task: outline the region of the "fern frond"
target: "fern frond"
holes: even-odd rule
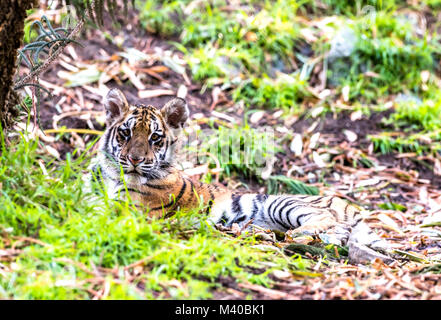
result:
[[[53,28],[52,25],[46,16],[42,16],[40,20],[33,22],[29,30],[29,34],[33,27],[37,26],[39,30],[39,35],[34,42],[28,44],[18,51],[19,52],[18,63],[20,64],[23,59],[27,65],[31,70],[40,65],[40,57],[41,53],[49,53],[49,51],[55,49],[60,45],[66,45],[69,43],[75,43],[82,46],[80,43],[74,40],[67,37],[69,33],[65,28]],[[28,56],[24,53],[28,51],[30,52],[30,56]],[[46,29],[43,24],[43,22],[46,26]]]
[[[108,10],[107,11],[114,20],[115,16],[118,10],[116,0],[64,0],[65,4],[74,8],[76,13],[78,17],[83,18],[88,17],[91,21],[99,26],[102,26],[104,22],[103,18],[103,14],[104,10]],[[124,11],[124,15],[127,15],[128,11],[128,7],[129,1],[134,8],[135,4],[135,0],[123,0]],[[85,14],[87,11],[87,15]]]

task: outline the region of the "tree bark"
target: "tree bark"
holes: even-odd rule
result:
[[[18,49],[21,47],[24,34],[24,22],[27,15],[26,10],[38,5],[38,0],[0,0],[0,120],[3,130],[9,128],[12,124],[18,112],[16,107],[19,102],[19,98],[17,94],[13,89],[13,80],[16,70],[16,62],[18,54]]]

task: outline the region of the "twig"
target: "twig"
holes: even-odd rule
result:
[[[103,131],[86,129],[66,128],[58,128],[56,129],[52,129],[44,130],[45,135],[46,134],[59,133],[75,133],[86,134],[101,135],[104,133]]]

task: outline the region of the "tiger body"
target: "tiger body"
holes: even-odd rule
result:
[[[272,230],[287,231],[312,235],[325,233],[329,242],[349,245],[351,255],[351,246],[356,252],[360,261],[378,257],[386,261],[387,257],[370,249],[372,248],[384,250],[386,244],[364,224],[359,208],[338,197],[330,196],[242,194],[234,193],[222,185],[206,184],[189,177],[173,166],[173,157],[178,136],[189,114],[185,101],[179,98],[172,99],[160,110],[152,106],[138,105],[130,106],[122,93],[116,89],[112,89],[108,94],[105,101],[107,116],[107,129],[100,141],[99,152],[92,166],[92,171],[99,172],[110,197],[115,198],[129,195],[133,201],[149,208],[149,214],[157,216],[166,216],[180,209],[191,209],[201,207],[209,214],[209,220],[215,225],[220,224],[228,228],[236,224],[243,229],[255,226]],[[364,251],[359,249],[366,246]]]

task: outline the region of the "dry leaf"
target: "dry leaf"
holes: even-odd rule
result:
[[[178,90],[177,93],[177,97],[184,99],[186,98],[188,91],[187,87],[186,86],[182,84],[183,85],[180,85]]]
[[[256,124],[264,117],[265,113],[265,111],[258,111],[256,112],[255,112],[251,115],[249,120],[251,124]]]
[[[356,121],[361,119],[363,115],[362,111],[360,110],[359,110],[352,112],[350,115],[351,122],[352,121]]]
[[[401,234],[403,233],[397,223],[391,218],[385,214],[383,213],[381,213],[377,215],[378,220],[379,220],[391,229]]]
[[[314,151],[312,155],[314,163],[319,167],[321,168],[326,167],[326,164],[323,160],[321,156],[315,151]]]
[[[302,154],[303,146],[302,136],[300,134],[296,133],[295,133],[293,138],[290,144],[290,149],[296,156],[300,156]]]
[[[344,102],[348,102],[349,101],[350,87],[351,86],[347,85],[342,88],[342,94],[343,100]]]
[[[139,91],[138,93],[138,97],[142,99],[156,97],[167,95],[175,95],[173,90],[165,89],[155,89],[153,90],[147,90]]]
[[[129,79],[135,87],[139,90],[144,90],[145,88],[144,84],[141,81],[136,74],[127,63],[123,63],[121,66],[121,70]]]
[[[363,180],[359,181],[356,185],[356,188],[369,186],[376,185],[382,181],[378,178],[376,177],[371,179]]]
[[[318,141],[320,137],[320,132],[317,132],[313,134],[310,139],[309,146],[310,149],[315,149],[317,145]]]
[[[46,145],[45,148],[48,153],[54,157],[58,159],[60,159],[61,158],[59,152],[54,148],[52,146]]]
[[[348,130],[343,130],[343,132],[346,137],[346,138],[349,142],[353,142],[357,141],[358,137],[356,133],[352,131]]]

